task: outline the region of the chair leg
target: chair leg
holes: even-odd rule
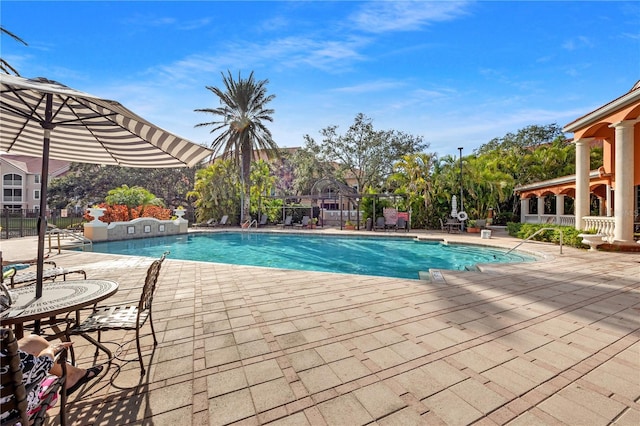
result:
[[[60,423],[61,426],[66,426],[66,408],[67,398],[66,383],[67,379],[66,366],[66,360],[64,360],[63,368],[63,372],[64,380],[62,383],[59,393],[60,393],[60,407],[59,411]]]
[[[152,314],[151,309],[149,312],[149,320],[151,328],[153,338],[154,342],[154,346],[157,346],[157,341],[155,333],[155,331],[153,323]]]
[[[101,342],[101,332],[99,329],[97,333],[98,337],[97,341],[100,342]],[[96,345],[96,351],[95,349],[94,357],[97,357],[98,355],[98,345]]]
[[[106,353],[108,357],[109,363],[110,368],[113,358],[112,352],[98,340],[96,340],[92,337],[89,335],[85,333],[77,333],[95,346],[96,346],[96,350],[95,354],[96,358],[98,354],[98,349],[100,349]]]
[[[141,376],[144,376],[145,372],[141,351],[140,342],[140,326],[136,327],[136,340],[138,355],[141,371]]]

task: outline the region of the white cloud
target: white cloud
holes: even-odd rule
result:
[[[578,36],[566,41],[562,45],[563,48],[570,51],[576,50],[582,48],[590,48],[594,46],[594,45],[591,39],[585,36]]]
[[[363,31],[377,33],[393,31],[413,31],[437,22],[452,20],[467,13],[468,2],[448,1],[401,1],[389,0],[387,1],[377,1],[365,3],[361,10],[354,14],[351,18],[358,28]]]
[[[405,83],[399,81],[387,80],[378,80],[376,81],[368,82],[356,85],[341,87],[330,90],[333,92],[344,93],[367,93],[376,92],[399,88],[406,85]]]

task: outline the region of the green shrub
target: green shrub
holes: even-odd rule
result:
[[[561,229],[563,237],[563,244],[569,246],[580,248],[587,248],[589,247],[581,243],[582,238],[577,235],[584,232],[579,230],[571,226],[567,226],[544,224],[534,224],[509,222],[507,225],[507,230],[510,236],[522,239],[528,238],[542,228],[555,228],[552,230],[546,230],[541,232],[530,240],[549,242],[559,245],[560,239],[560,233],[556,231]]]

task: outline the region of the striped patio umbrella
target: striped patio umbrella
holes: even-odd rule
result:
[[[212,154],[211,150],[170,133],[150,123],[115,101],[98,98],[44,78],[26,79],[10,75],[0,75],[1,90],[0,95],[0,150],[9,153],[42,157],[40,212],[38,223],[39,234],[36,297],[42,296],[42,278],[46,224],[45,218],[48,180],[48,159],[55,159],[76,162],[144,168],[171,168],[197,165]]]

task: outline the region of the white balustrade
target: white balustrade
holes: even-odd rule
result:
[[[608,242],[613,242],[614,238],[615,221],[615,217],[593,216],[586,216],[582,218],[584,222],[584,226],[585,230],[595,230],[598,234],[602,234]]]

